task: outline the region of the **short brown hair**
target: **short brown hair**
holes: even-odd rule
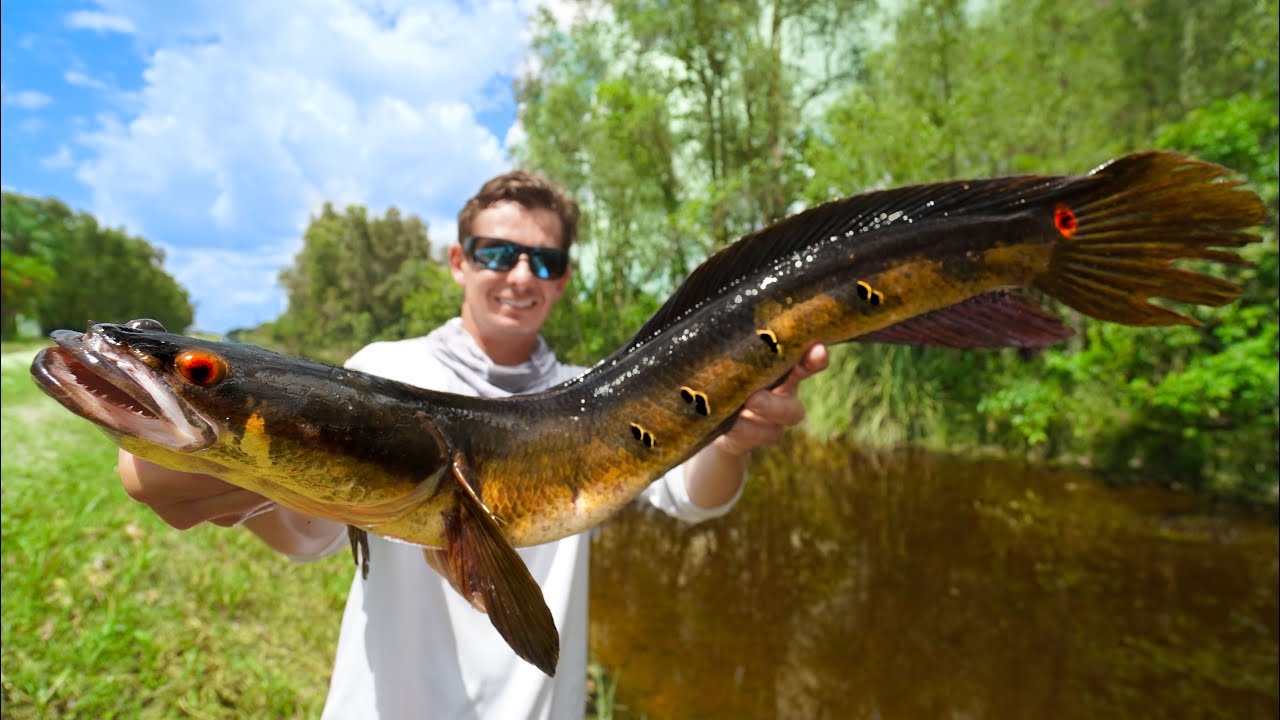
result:
[[[514,170],[498,176],[485,183],[475,196],[468,200],[459,214],[457,225],[459,242],[471,235],[474,220],[481,211],[504,201],[515,202],[529,209],[547,209],[556,213],[562,224],[562,249],[568,251],[577,237],[579,212],[576,202],[559,186],[543,177],[525,170]]]

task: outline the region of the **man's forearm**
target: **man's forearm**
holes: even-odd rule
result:
[[[280,552],[296,559],[305,560],[318,558],[329,552],[345,532],[345,526],[340,522],[307,516],[276,504],[273,509],[245,520],[242,525],[263,540],[267,545]]]
[[[750,456],[750,452],[734,453],[721,448],[719,442],[713,442],[690,459],[685,469],[685,485],[690,501],[703,508],[713,508],[720,507],[734,498],[744,482]]]

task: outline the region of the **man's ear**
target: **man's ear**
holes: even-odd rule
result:
[[[465,278],[463,266],[462,265],[465,259],[461,245],[455,243],[450,245],[448,252],[448,259],[450,272],[454,280],[459,286],[463,286]]]

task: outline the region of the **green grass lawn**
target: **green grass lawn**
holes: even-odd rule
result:
[[[317,717],[324,702],[342,608],[354,569],[348,556],[340,556],[298,565],[274,553],[244,530],[207,527],[177,532],[126,495],[115,472],[115,446],[91,424],[68,413],[41,393],[27,375],[33,349],[5,347],[3,355],[2,479],[3,645],[2,650],[3,718],[172,718]]]

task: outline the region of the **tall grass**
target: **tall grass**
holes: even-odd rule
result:
[[[115,472],[115,446],[87,422],[68,414],[40,392],[28,377],[31,349],[3,353],[2,486],[0,553],[3,569],[2,715],[6,718],[170,718],[317,717],[324,702],[341,612],[352,575],[350,559],[341,556],[310,564],[295,564],[270,551],[247,532],[206,526],[179,533],[127,497]]]

